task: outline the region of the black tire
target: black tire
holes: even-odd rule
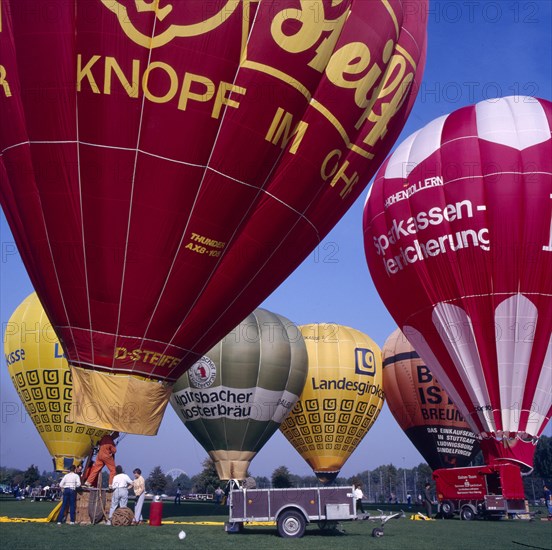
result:
[[[281,537],[286,538],[299,538],[304,535],[306,527],[306,521],[304,517],[300,512],[293,510],[289,510],[282,513],[277,522],[278,532]]]
[[[475,514],[472,508],[468,506],[464,506],[461,511],[460,514],[460,518],[465,521],[470,521],[474,519],[475,518]]]
[[[440,509],[441,515],[446,519],[451,519],[454,515],[454,506],[452,502],[448,500],[441,502]]]
[[[374,528],[372,532],[372,537],[379,538],[384,536],[384,532],[382,528]]]

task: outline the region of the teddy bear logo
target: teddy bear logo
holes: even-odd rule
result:
[[[229,19],[239,6],[241,0],[227,0],[219,11],[202,20],[187,24],[179,22],[170,24],[171,18],[178,16],[176,5],[165,0],[134,0],[135,12],[127,7],[132,3],[127,0],[101,0],[102,4],[109,10],[115,14],[123,31],[133,42],[148,49],[152,49],[164,46],[176,38],[187,38],[202,35],[215,29]],[[146,14],[151,12],[155,13],[156,23],[165,23],[161,31],[151,36],[141,31],[132,19],[141,14]]]

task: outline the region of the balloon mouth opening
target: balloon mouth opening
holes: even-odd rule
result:
[[[340,471],[341,470],[336,470],[338,471],[316,471],[314,472],[320,482],[324,485],[328,485],[335,481]]]
[[[534,467],[520,460],[513,458],[495,458],[490,462],[495,464],[498,463],[512,463],[516,465],[520,468],[522,477],[529,475],[534,471]]]
[[[508,432],[499,430],[495,432],[481,432],[478,437],[481,441],[485,441],[494,440],[498,442],[513,442],[519,440],[525,443],[529,443],[534,445],[538,445],[539,437],[533,435],[526,432]]]
[[[72,365],[71,372],[73,385],[72,398],[72,404],[69,415],[69,421],[114,432],[144,435],[156,435],[171,394],[171,388],[158,383],[152,380],[148,381],[129,374],[121,375],[79,367]],[[117,395],[117,408],[105,396]]]
[[[71,466],[77,466],[82,465],[83,461],[82,457],[68,456],[57,455],[52,457],[54,471],[59,472],[68,473]]]

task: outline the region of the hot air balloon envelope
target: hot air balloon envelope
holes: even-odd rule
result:
[[[447,394],[401,331],[398,329],[389,336],[382,349],[383,363],[383,378],[386,400],[392,414],[411,441],[432,469],[468,466],[480,449],[475,435]]]
[[[481,446],[488,461],[511,459],[531,467],[536,442],[552,413],[552,193],[552,104],[545,100],[518,96],[481,102],[435,120],[405,140],[381,166],[364,208],[365,255],[376,287],[394,319],[474,430],[482,437]]]
[[[9,373],[20,398],[53,459],[55,471],[68,470],[72,464],[78,465],[89,454],[93,447],[107,432],[97,428],[74,423],[69,420],[72,397],[72,387],[71,374],[61,346],[36,294],[33,293],[26,298],[13,313],[6,327],[4,343],[4,349]]]
[[[381,350],[369,337],[356,329],[334,324],[311,324],[299,327],[306,343],[309,361],[307,380],[300,399],[282,425],[280,430],[311,467],[321,482],[326,484],[334,480],[349,457],[364,437],[378,416],[384,403],[384,392],[382,388]]]
[[[278,3],[234,0],[203,2],[127,0],[50,0],[42,11],[35,0],[2,0],[0,43],[0,200],[30,277],[59,336],[73,370],[78,420],[99,416],[96,424],[131,433],[155,434],[171,391],[158,381],[170,384],[268,296],[304,259],[351,206],[395,141],[413,104],[425,59],[427,1],[419,1],[413,10],[399,0],[376,2],[283,1]]]
[[[263,309],[257,309],[188,370],[174,385],[171,404],[185,425],[213,459],[220,479],[246,479],[249,463],[275,431],[297,401],[304,385],[307,372],[307,355],[304,341],[298,328],[286,318]]]

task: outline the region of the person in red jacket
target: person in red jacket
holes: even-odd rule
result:
[[[98,477],[104,466],[107,466],[110,474],[109,477],[109,486],[111,489],[112,482],[116,472],[116,467],[114,458],[116,451],[115,439],[119,436],[119,432],[114,432],[110,435],[104,435],[99,443],[99,450],[94,463],[87,478],[85,485],[89,487],[91,486],[96,487]]]

